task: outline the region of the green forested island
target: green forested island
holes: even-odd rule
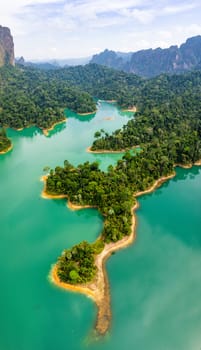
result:
[[[106,243],[115,242],[131,234],[131,222],[132,214],[131,209],[135,203],[134,194],[147,189],[158,179],[173,173],[173,161],[168,158],[166,146],[158,148],[158,144],[145,144],[142,151],[138,152],[132,156],[128,151],[118,163],[116,167],[109,166],[108,171],[104,172],[100,170],[97,163],[91,163],[87,162],[76,167],[72,166],[68,161],[64,161],[64,167],[56,167],[55,170],[51,170],[46,182],[46,193],[53,195],[65,194],[73,204],[81,206],[89,205],[93,207],[97,207],[100,212],[105,218],[104,227],[101,237],[97,242],[103,247]],[[62,281],[66,281],[73,283],[90,281],[94,275],[90,271],[94,269],[94,262],[92,258],[88,263],[88,269],[83,279],[79,273],[80,267],[73,259],[73,252],[77,247],[73,247],[70,251],[65,252],[59,260],[58,268],[58,273]],[[71,270],[76,271],[77,280],[74,273],[72,278]],[[89,251],[88,245],[83,247],[84,250]],[[63,270],[68,271],[64,278]],[[85,254],[87,261],[88,257],[86,252],[81,255]]]
[[[173,174],[174,164],[190,165],[201,159],[201,104],[199,96],[201,87],[201,75],[199,71],[182,76],[162,76],[153,80],[142,82],[142,86],[137,91],[138,104],[137,102],[138,111],[132,120],[120,130],[116,130],[111,136],[103,131],[95,133],[96,137],[103,133],[105,135],[95,140],[91,148],[93,150],[128,150],[115,167],[109,166],[108,171],[104,172],[100,170],[97,163],[85,163],[74,167],[66,160],[63,167],[58,166],[53,170],[51,170],[46,183],[46,192],[53,195],[65,194],[72,203],[83,206],[88,205],[97,207],[105,219],[104,229],[101,236],[102,244],[117,241],[130,234],[131,229],[131,209],[135,202],[135,194],[149,188],[157,179]],[[72,247],[71,254],[65,252],[58,264],[58,273],[62,280],[65,267],[68,272],[64,280],[73,283],[89,281],[93,278],[91,273],[82,280],[77,265],[71,258],[76,247]],[[133,154],[128,151],[134,149],[137,145],[141,149]],[[90,259],[91,267],[89,271],[93,270],[93,260]],[[71,276],[70,269],[77,272]]]
[[[1,128],[0,131],[0,153],[4,153],[8,151],[12,146],[11,140],[7,137],[6,132],[7,131],[3,128]]]

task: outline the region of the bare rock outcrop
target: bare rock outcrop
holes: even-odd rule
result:
[[[10,29],[6,27],[0,26],[0,67],[6,65],[10,65],[14,66],[15,65],[14,50],[14,45],[13,38],[11,34]]]

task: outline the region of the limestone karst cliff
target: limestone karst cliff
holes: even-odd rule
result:
[[[10,29],[6,27],[4,27],[0,25],[0,67],[6,65],[15,65],[14,52],[14,45],[13,38],[11,34]]]
[[[200,69],[201,61],[201,36],[199,35],[188,39],[187,38],[186,42],[179,47],[175,45],[170,47],[166,49],[156,48],[158,49],[152,49],[142,50],[135,52],[124,53],[106,50],[96,55],[94,55],[90,63],[94,63],[104,65],[116,69],[126,71],[124,72],[134,73],[140,76],[146,77],[150,78],[158,75],[162,73],[181,73],[193,69]]]

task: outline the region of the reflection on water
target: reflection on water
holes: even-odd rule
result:
[[[9,136],[12,140],[12,137],[16,136],[32,138],[38,135],[42,135],[43,134],[42,130],[36,127],[28,127],[30,128],[26,128],[22,130],[7,129],[8,134],[8,138]]]
[[[148,216],[151,218],[153,227],[156,227],[156,231],[167,232],[168,227],[168,234],[173,236],[187,246],[196,249],[201,249],[201,230],[198,229],[201,227],[201,190],[199,192],[201,176],[201,168],[195,166],[190,169],[185,169],[177,168],[177,176],[166,182],[156,191],[151,194],[144,196],[140,200],[141,207],[146,211],[146,206],[150,206],[149,202],[152,202],[152,206],[148,210]]]
[[[195,167],[189,170],[177,169],[177,177],[167,182],[152,194],[139,198],[140,207],[137,213],[137,238],[135,244],[111,256],[107,263],[107,270],[109,274],[113,318],[109,336],[96,343],[83,342],[93,327],[96,316],[96,308],[91,300],[82,295],[69,293],[53,286],[48,279],[50,267],[65,248],[69,248],[83,240],[94,241],[103,228],[103,219],[96,209],[70,211],[66,205],[66,200],[46,200],[39,197],[44,184],[40,180],[45,165],[54,168],[66,159],[75,165],[88,161],[97,160],[104,171],[110,164],[114,164],[123,154],[92,154],[86,152],[86,148],[91,145],[95,131],[100,127],[109,132],[122,127],[130,117],[121,113],[114,105],[101,102],[100,108],[94,117],[69,117],[66,123],[57,125],[47,138],[38,128],[31,128],[21,131],[7,130],[15,146],[11,152],[0,157],[0,270],[1,274],[0,283],[1,294],[0,303],[0,350],[62,350],[66,348],[73,350],[114,350],[130,349],[145,350],[197,350],[201,343],[201,281],[200,277],[201,265],[201,217],[200,213],[201,201],[201,168]],[[103,119],[108,116],[113,116],[115,120],[111,123]]]
[[[188,178],[188,177],[193,180],[197,174],[198,175],[200,172],[200,167],[196,166],[194,167],[189,169],[185,169],[188,171],[180,171],[181,168],[177,167],[176,168],[177,173],[177,177],[174,178],[175,183],[176,182],[180,180],[184,180]]]
[[[67,109],[65,112],[66,117],[69,118],[74,118],[80,121],[81,122],[89,122],[95,117],[96,113],[86,114],[88,115],[82,115],[76,114],[76,113],[72,111]]]
[[[48,133],[49,134],[45,137],[50,137],[63,131],[66,127],[66,122],[62,122],[64,123],[60,123],[56,125],[55,126],[53,130],[49,130]]]

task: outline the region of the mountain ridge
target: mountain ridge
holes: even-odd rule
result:
[[[124,53],[112,51],[107,49],[100,53],[93,56],[90,63],[94,63],[104,65],[115,69],[122,70],[128,73],[133,73],[137,75],[149,78],[159,75],[163,73],[180,73],[195,68],[200,67],[201,61],[201,35],[199,35],[194,37],[188,38],[185,43],[181,44],[180,47],[173,45],[168,48],[164,49],[159,48],[153,49],[147,49],[134,52]]]

